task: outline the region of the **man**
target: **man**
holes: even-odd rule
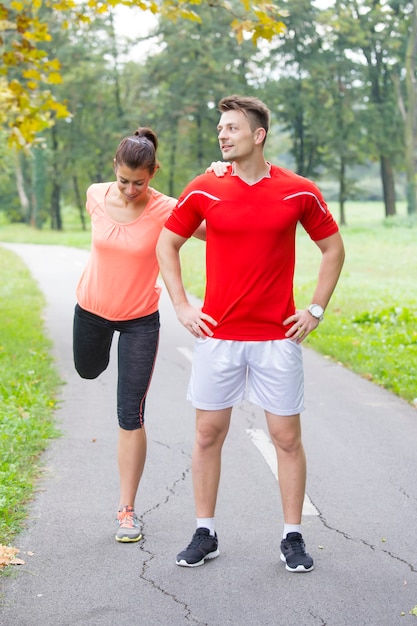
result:
[[[221,115],[217,130],[223,160],[233,162],[223,178],[216,178],[211,172],[199,176],[186,187],[160,235],[157,251],[161,272],[180,322],[196,337],[192,371],[187,397],[196,409],[196,435],[192,461],[192,470],[197,522],[197,528],[191,542],[177,557],[177,565],[195,567],[219,555],[214,515],[219,484],[222,446],[228,431],[233,406],[246,398],[264,409],[270,436],[276,450],[284,521],[281,555],[288,571],[305,572],[313,570],[313,560],[306,551],[301,531],[301,520],[306,480],[306,462],[301,436],[300,413],[303,408],[303,372],[301,343],[319,324],[339,278],[344,259],[344,247],[337,225],[328,210],[319,190],[311,181],[269,163],[264,159],[264,146],[269,126],[270,113],[264,103],[253,97],[230,96],[221,100],[218,106]],[[189,303],[181,278],[180,248],[204,219],[207,230],[206,264],[207,268],[205,300],[201,310]],[[295,234],[299,221],[322,252],[317,284],[309,307],[296,311],[293,296],[293,278],[295,259]]]

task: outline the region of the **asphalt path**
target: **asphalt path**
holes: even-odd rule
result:
[[[108,370],[95,381],[81,380],[73,369],[71,335],[75,287],[89,253],[67,247],[3,244],[23,258],[46,297],[45,321],[53,344],[53,352],[64,383],[56,416],[63,437],[53,440],[43,459],[43,471],[29,514],[27,527],[14,542],[26,564],[15,567],[12,576],[2,579],[0,623],[6,626],[126,626],[138,625],[277,626],[388,626],[417,624],[417,617],[409,613],[417,604],[417,474],[416,469],[417,411],[402,400],[311,350],[304,349],[307,409],[303,414],[303,433],[308,462],[308,479],[303,534],[316,565],[313,573],[290,574],[278,558],[283,523],[276,479],[262,410],[246,402],[234,409],[230,431],[224,447],[221,485],[216,516],[221,556],[197,568],[176,567],[175,556],[189,542],[195,527],[190,463],[194,432],[194,411],[185,399],[193,339],[179,324],[165,292],[161,300],[161,340],[157,364],[147,402],[148,458],[137,501],[137,511],[143,523],[144,540],[136,544],[118,544],[114,539],[118,489],[116,454],[117,424],[115,413],[116,362],[114,354]],[[318,332],[326,332],[325,321]]]

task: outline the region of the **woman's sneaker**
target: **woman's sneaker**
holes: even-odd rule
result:
[[[134,511],[133,506],[124,506],[117,514],[118,529],[115,537],[116,541],[123,542],[134,542],[139,541],[142,537],[139,527],[139,520]]]
[[[181,552],[177,555],[176,562],[177,565],[188,567],[195,567],[204,564],[205,560],[215,558],[219,555],[217,533],[213,537],[210,533],[209,529],[203,528],[197,528],[189,545]]]
[[[286,570],[293,572],[306,572],[311,571],[314,567],[313,560],[309,554],[305,550],[305,544],[301,534],[297,532],[290,532],[281,542],[281,561],[286,562]]]

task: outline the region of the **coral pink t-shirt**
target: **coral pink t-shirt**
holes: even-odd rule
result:
[[[247,341],[284,339],[287,329],[282,322],[296,311],[293,295],[296,229],[300,222],[314,242],[329,237],[338,231],[338,227],[328,209],[319,190],[313,182],[290,171],[271,165],[269,174],[252,186],[230,171],[220,179],[212,173],[200,175],[186,187],[165,227],[183,237],[190,237],[202,220],[206,220],[207,233],[206,252],[206,289],[203,310],[217,321],[218,325],[212,328],[215,338]]]
[[[133,222],[117,223],[106,214],[106,198],[112,185],[117,183],[95,183],[88,188],[86,206],[92,222],[92,238],[91,255],[77,287],[76,294],[79,305],[86,310],[111,321],[129,320],[148,315],[157,311],[161,289],[157,282],[159,270],[155,249],[160,232],[168,216],[176,204],[176,200],[151,188],[151,198],[141,215]]]

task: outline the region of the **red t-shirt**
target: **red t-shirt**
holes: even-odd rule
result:
[[[252,186],[230,171],[221,179],[211,173],[198,176],[186,187],[166,224],[167,228],[183,237],[190,237],[204,218],[207,225],[206,263],[206,288],[203,311],[213,317],[219,324],[213,328],[215,338],[235,340],[266,340],[283,339],[288,328],[283,326],[283,321],[295,312],[293,289],[296,227],[299,221],[315,242],[338,232],[338,227],[327,207],[317,186],[309,180],[272,164],[269,175]]]

